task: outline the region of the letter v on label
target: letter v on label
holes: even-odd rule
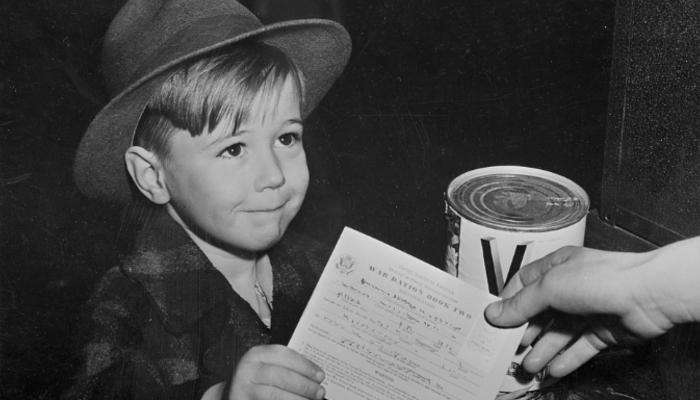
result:
[[[506,279],[503,278],[503,270],[500,258],[500,255],[496,238],[490,237],[481,239],[482,252],[489,292],[494,295],[498,296],[513,276],[517,273],[521,266],[529,262],[532,251],[532,242],[526,242],[516,246],[510,265]]]

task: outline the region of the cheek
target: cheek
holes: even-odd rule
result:
[[[298,192],[303,196],[304,196],[308,188],[310,177],[308,168],[305,159],[303,163],[299,168],[297,172]]]
[[[188,213],[207,212],[212,208],[221,196],[217,194],[215,189],[221,187],[214,182],[213,183],[211,174],[176,174],[178,175],[174,175],[169,189],[171,193],[171,200],[181,209],[189,210]]]
[[[299,172],[301,177],[303,178],[307,185],[308,185],[309,177],[309,171],[305,153],[302,149],[302,152],[299,158]]]

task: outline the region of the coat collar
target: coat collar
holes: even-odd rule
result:
[[[165,212],[159,211],[144,227],[138,236],[135,250],[123,265],[122,269],[127,276],[141,285],[160,310],[163,323],[176,334],[184,332],[200,319],[218,306],[233,302],[238,303],[236,309],[250,311],[245,315],[253,321],[260,320],[248,305],[230,286],[227,280],[211,263],[202,251],[179,225]],[[317,258],[325,263],[325,248],[321,249],[319,259],[317,249],[311,247],[298,236],[288,231],[282,241],[269,252],[270,260],[273,266],[274,304],[272,319],[273,328],[277,325],[295,325],[296,321],[289,321],[289,314],[301,314],[323,266],[318,263]]]

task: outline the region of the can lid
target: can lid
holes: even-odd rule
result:
[[[588,214],[589,198],[583,189],[572,181],[554,173],[537,169],[513,166],[499,166],[479,169],[465,173],[451,182],[446,195],[448,203],[461,216],[477,224],[501,230],[535,232],[557,230],[576,223]]]

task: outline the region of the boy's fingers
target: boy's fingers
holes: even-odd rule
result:
[[[300,374],[287,368],[276,365],[265,364],[259,372],[258,378],[262,382],[256,382],[258,386],[257,390],[261,391],[262,398],[282,398],[283,395],[291,399],[297,396],[307,399],[315,399],[320,400],[324,398],[325,394],[325,390],[320,384],[306,376]],[[268,395],[277,392],[273,397]],[[295,396],[287,396],[289,394]]]
[[[320,400],[325,397],[325,390],[320,384],[323,380],[324,374],[321,368],[298,353],[282,345],[262,345],[251,348],[240,362],[234,380],[239,383],[239,391],[232,392],[232,398],[239,398],[241,393],[247,392],[257,398],[288,400],[315,399]]]
[[[285,346],[279,345],[270,345],[266,346],[260,346],[250,350],[256,352],[252,355],[256,357],[258,361],[264,364],[280,366],[297,373],[317,383],[321,383],[325,377],[323,370],[317,365],[301,355],[297,352]]]

